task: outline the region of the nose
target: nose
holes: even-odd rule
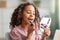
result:
[[[33,13],[32,14],[31,12],[30,17],[33,17]]]

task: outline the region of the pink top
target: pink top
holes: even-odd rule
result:
[[[11,30],[10,34],[11,40],[27,40],[27,30],[25,30],[20,26],[15,27],[13,30]],[[30,40],[41,40],[41,35],[39,35],[38,29],[36,33],[36,31],[33,31],[32,39]]]

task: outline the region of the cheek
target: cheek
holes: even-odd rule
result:
[[[33,16],[34,21],[35,20],[35,16]]]
[[[34,18],[35,20],[35,15]]]
[[[23,19],[27,20],[26,19],[30,16],[27,14],[23,14]]]
[[[25,14],[24,17],[27,18],[30,16],[27,14]]]

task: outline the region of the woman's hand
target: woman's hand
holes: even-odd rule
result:
[[[44,31],[44,35],[42,36],[46,37],[50,36],[51,33],[50,28],[45,28]]]
[[[35,23],[32,23],[32,25],[29,25],[28,30],[29,35],[31,33],[35,30]]]
[[[50,36],[51,33],[50,28],[46,28],[45,27],[43,36],[42,40],[46,40],[46,37]]]
[[[28,28],[27,38],[30,40],[32,37],[33,33],[35,29],[35,23],[32,23],[32,27],[31,24]]]

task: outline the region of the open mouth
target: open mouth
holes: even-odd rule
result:
[[[33,22],[33,19],[29,18],[28,17],[29,22]]]
[[[33,24],[33,19],[29,18],[28,18],[30,26],[34,25]]]

